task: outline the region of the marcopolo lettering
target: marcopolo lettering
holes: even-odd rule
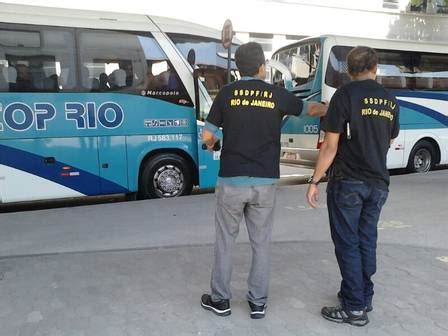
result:
[[[0,132],[7,128],[14,131],[26,131],[32,128],[38,131],[43,131],[47,130],[49,122],[56,118],[56,110],[55,106],[47,102],[38,102],[31,106],[22,102],[14,102],[4,107],[0,104],[0,117],[3,115],[3,120],[0,119]],[[87,102],[85,105],[78,102],[67,102],[65,105],[65,120],[75,123],[77,129],[95,129],[99,126],[109,129],[114,129],[120,126],[124,120],[124,114],[121,106],[113,102],[107,102],[103,103],[97,107],[95,102]]]

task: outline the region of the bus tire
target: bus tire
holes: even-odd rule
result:
[[[140,196],[143,198],[168,198],[190,194],[193,186],[192,173],[189,163],[182,157],[178,155],[169,153],[171,154],[161,154],[153,157],[148,161],[145,164],[141,175],[139,188],[140,190]]]
[[[434,146],[429,142],[425,140],[421,140],[415,145],[410,154],[407,167],[407,171],[413,173],[422,173],[430,171],[435,165],[436,153]]]

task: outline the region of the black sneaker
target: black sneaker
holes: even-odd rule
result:
[[[229,300],[224,300],[224,299],[217,302],[213,302],[211,298],[211,295],[207,294],[203,294],[201,298],[201,306],[205,309],[211,311],[217,315],[220,316],[227,316],[231,314],[230,304]]]
[[[267,305],[265,304],[261,305],[257,305],[249,301],[248,302],[249,306],[251,310],[250,317],[253,319],[260,319],[265,317],[265,313]]]
[[[365,326],[369,321],[367,314],[365,310],[357,311],[348,311],[344,310],[340,305],[335,307],[323,307],[321,311],[322,316],[326,319],[338,323],[348,323],[355,326]]]
[[[373,311],[373,307],[371,303],[367,305],[365,309],[367,311],[365,312],[369,312]],[[337,296],[340,302],[342,303],[342,293],[339,291],[337,294]]]

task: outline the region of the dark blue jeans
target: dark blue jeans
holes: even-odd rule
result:
[[[341,286],[342,300],[343,307],[348,310],[361,310],[371,303],[374,292],[371,278],[376,271],[377,226],[381,210],[388,196],[388,192],[363,181],[350,179],[344,179],[330,181],[327,188],[327,202],[332,239],[335,246],[335,252],[342,278]]]

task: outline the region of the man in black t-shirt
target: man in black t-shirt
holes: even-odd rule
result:
[[[232,267],[231,255],[235,240],[238,234],[240,221],[245,218],[252,249],[252,262],[248,282],[248,292],[247,296],[252,318],[263,318],[265,314],[269,281],[269,245],[273,223],[273,214],[276,192],[276,183],[279,178],[280,136],[282,118],[287,115],[298,115],[305,109],[311,116],[326,113],[326,108],[323,104],[302,101],[286,90],[269,84],[263,81],[265,77],[265,59],[261,46],[257,43],[251,42],[238,47],[235,56],[235,61],[242,78],[238,81],[225,86],[219,92],[213,103],[203,131],[203,140],[210,150],[218,140],[218,130],[222,127],[223,139],[218,184],[216,193],[217,199],[215,218],[216,231],[215,256],[211,280],[211,294],[204,294],[201,299],[202,307],[220,316],[230,315],[230,283]]]
[[[353,81],[339,88],[332,98],[322,128],[326,132],[307,194],[308,203],[313,207],[317,207],[318,193],[317,185],[331,164],[327,195],[327,204],[332,238],[335,245],[335,251],[342,278],[341,287],[338,295],[342,305],[335,307],[323,307],[321,314],[328,320],[362,326],[368,323],[367,312],[372,311],[373,285],[371,278],[376,271],[377,225],[381,210],[388,196],[389,176],[386,164],[387,153],[392,140],[398,136],[399,128],[399,107],[395,98],[379,84],[375,81],[378,59],[376,52],[369,47],[355,47],[347,56],[348,70]]]

